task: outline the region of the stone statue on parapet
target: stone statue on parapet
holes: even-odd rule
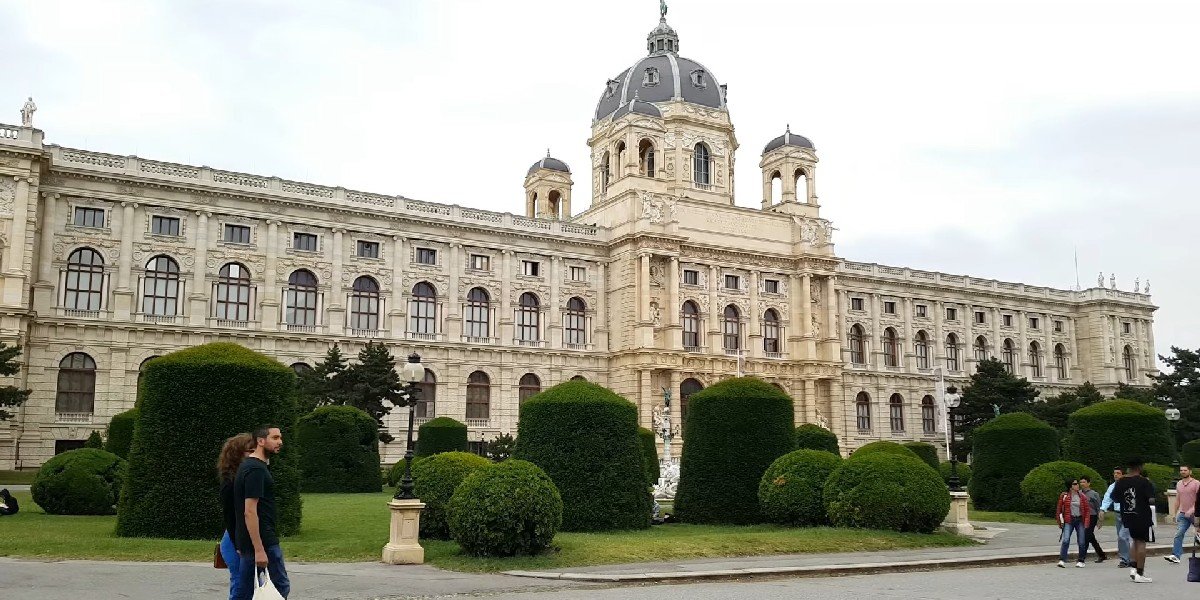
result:
[[[37,108],[31,97],[29,97],[20,110],[21,120],[22,127],[33,127],[33,115]]]
[[[1098,275],[1097,279],[1097,283],[1098,287],[1103,288],[1104,286],[1104,278],[1102,270]]]
[[[1116,284],[1115,273],[1110,273],[1109,282],[1109,286],[1111,289],[1116,290]]]
[[[665,17],[668,11],[668,8],[665,0],[660,0],[660,16],[665,19]]]

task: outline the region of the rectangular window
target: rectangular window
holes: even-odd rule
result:
[[[724,280],[725,288],[735,290],[740,289],[740,277],[737,275],[725,275]]]
[[[318,238],[316,234],[296,232],[293,235],[293,249],[299,251],[317,252]]]
[[[765,280],[764,288],[765,292],[770,293],[779,293],[779,280],[770,279]]]
[[[1059,320],[1055,320],[1054,323],[1054,332],[1059,333],[1063,332],[1063,321]]]
[[[522,261],[522,274],[526,276],[535,277],[540,277],[540,263],[537,261]]]
[[[224,241],[229,243],[244,244],[249,244],[251,236],[250,226],[229,224],[225,224],[224,229]]]
[[[490,270],[490,258],[488,255],[472,254],[470,260],[470,266],[471,270],[486,271]]]
[[[435,249],[423,248],[417,248],[416,255],[416,262],[420,264],[433,265],[437,265],[437,252]]]
[[[86,227],[101,228],[105,226],[104,209],[83,207],[76,207],[75,209],[73,225],[81,227]]]
[[[1129,322],[1122,322],[1122,330],[1123,334],[1132,334],[1132,324]]]
[[[1030,329],[1035,330],[1040,329],[1040,319],[1037,317],[1029,317],[1029,325]]]
[[[356,244],[356,252],[358,257],[379,259],[380,243],[371,241],[358,240]]]
[[[1004,327],[1013,327],[1013,316],[1009,314],[1003,314],[1002,317],[1002,323]]]
[[[884,314],[896,314],[896,301],[886,301],[882,304],[884,304]]]
[[[919,304],[915,306],[915,311],[916,317],[923,318],[927,317],[927,305]]]
[[[951,321],[957,321],[957,308],[946,308],[946,320]]]
[[[573,281],[581,282],[587,280],[587,271],[585,267],[571,266],[569,270],[570,278]]]
[[[151,223],[151,233],[155,235],[176,236],[180,236],[180,219],[172,217],[153,216]]]
[[[864,311],[864,298],[851,298],[851,310],[858,311]]]
[[[699,285],[699,272],[696,270],[683,270],[683,283],[690,285]]]
[[[973,314],[975,314],[975,324],[986,324],[986,313],[982,311],[977,311]]]

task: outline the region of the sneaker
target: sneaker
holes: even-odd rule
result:
[[[1133,582],[1138,583],[1152,583],[1152,578],[1142,575],[1137,575],[1136,572],[1133,578]]]
[[[1119,560],[1118,565],[1117,563],[1118,568],[1128,568],[1129,564],[1124,560]]]
[[[1066,568],[1065,562],[1060,560],[1057,565],[1060,568]]]
[[[1105,562],[1108,558],[1105,556],[1099,556],[1094,562],[1098,564],[1101,563]]]
[[[1075,565],[1076,568],[1083,568],[1085,567],[1085,563],[1081,561],[1079,563],[1078,561]]]
[[[1130,568],[1129,576],[1132,580],[1136,578],[1138,576],[1136,568]]]
[[[1180,558],[1173,555],[1168,555],[1164,557],[1167,561],[1172,563],[1175,564],[1180,564]]]

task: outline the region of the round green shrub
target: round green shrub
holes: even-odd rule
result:
[[[447,512],[450,535],[466,553],[476,556],[490,556],[497,557],[538,554],[549,547],[563,520],[564,503],[552,480],[545,472],[532,463],[522,460],[510,459],[489,467],[474,470],[455,490],[447,507]]]
[[[1069,479],[1089,478],[1093,489],[1103,497],[1107,485],[1095,470],[1080,463],[1060,460],[1043,464],[1031,470],[1021,482],[1020,487],[1026,510],[1048,516],[1054,516],[1058,499],[1065,490],[1064,482]]]
[[[655,485],[659,480],[660,474],[659,455],[658,457],[656,438],[654,432],[647,428],[639,427],[638,432],[645,468],[647,480],[651,486]]]
[[[387,470],[386,483],[389,487],[394,487],[399,485],[404,477],[405,469],[405,460],[401,458]],[[421,457],[413,456],[411,469],[415,472],[417,465],[428,457]]]
[[[971,479],[972,471],[970,465],[961,462],[956,465],[955,469],[957,473],[959,481],[959,485],[965,488],[968,486]],[[951,463],[948,461],[942,461],[939,466],[938,470],[947,486],[950,484],[951,472]]]
[[[1200,469],[1200,440],[1192,440],[1182,445],[1180,459],[1180,464],[1189,466],[1194,470]]]
[[[129,455],[128,473],[120,496],[116,532],[122,537],[154,537],[178,539],[217,539],[223,530],[216,463],[221,446],[228,437],[268,424],[281,428],[284,440],[281,453],[271,459],[277,510],[276,532],[286,537],[299,531],[301,516],[300,479],[294,434],[296,420],[294,395],[295,373],[275,360],[234,343],[212,343],[183,350],[151,360],[144,369],[142,398]],[[163,510],[178,505],[185,498],[188,510]]]
[[[517,440],[513,458],[531,462],[546,472],[561,494],[564,508],[562,525],[563,531],[599,531],[650,527],[652,500],[646,476],[645,460],[638,434],[637,409],[633,404],[610,390],[589,382],[572,380],[550,388],[526,400],[520,407]]]
[[[917,458],[921,458],[914,451],[898,443],[889,441],[875,441],[864,445],[853,451],[850,457],[851,459],[872,454],[879,453]]]
[[[446,511],[447,506],[457,487],[475,470],[491,466],[494,463],[483,457],[469,452],[443,452],[424,458],[413,466],[414,494],[426,505],[421,514],[420,521],[421,535],[428,538],[441,539],[448,539],[450,534]]]
[[[1153,463],[1145,463],[1143,466],[1143,475],[1149,479],[1154,485],[1156,494],[1155,498],[1155,502],[1157,509],[1157,514],[1161,515],[1166,513],[1169,507],[1167,496],[1167,491],[1171,489],[1171,481],[1175,472],[1170,466]]]
[[[132,441],[134,428],[138,415],[138,409],[134,408],[127,411],[114,415],[108,424],[107,438],[105,450],[127,459]]]
[[[56,455],[43,464],[34,478],[30,489],[33,500],[48,514],[61,515],[110,515],[114,513],[125,474],[126,462],[117,455],[96,448],[87,448],[69,451]]]
[[[836,434],[829,430],[812,423],[806,423],[795,428],[795,449],[804,449],[823,450],[840,456],[839,442]]]
[[[1058,436],[1053,427],[1027,413],[1017,412],[1003,414],[977,428],[972,435],[972,474],[968,488],[975,507],[981,510],[996,511],[1020,511],[1024,509],[1024,502],[1020,490],[1020,483],[1028,472],[1038,465],[1058,460]]]
[[[752,377],[726,379],[690,396],[681,460],[681,474],[674,505],[677,518],[684,522],[740,524],[762,522],[758,491],[763,474],[775,460],[795,448],[794,411],[792,399],[778,388]]]
[[[884,452],[878,452],[844,461],[831,473],[824,486],[823,497],[828,516],[833,526],[928,533],[938,528],[944,520],[950,508],[950,494],[938,473],[918,458]]]
[[[1127,461],[1136,457],[1148,462],[1170,465],[1174,456],[1174,443],[1169,424],[1162,410],[1135,401],[1123,400],[1108,400],[1077,410],[1068,417],[1068,432],[1064,442],[1064,458],[1085,464],[1102,473],[1111,473],[1115,467],[1126,465]]]
[[[297,443],[300,448],[301,491],[309,493],[375,493],[381,490],[378,424],[368,413],[352,406],[323,406],[300,418],[297,424]]]
[[[468,429],[466,425],[449,417],[436,417],[419,426],[414,456],[429,456],[442,452],[465,452],[468,448]]]
[[[93,430],[85,441],[84,448],[99,449],[103,449],[104,443],[99,431]]]
[[[935,470],[939,468],[940,460],[938,454],[937,447],[932,444],[925,442],[908,442],[901,445],[911,451],[928,464]]]
[[[811,526],[827,524],[828,520],[823,502],[823,488],[828,477],[842,461],[841,457],[824,450],[804,449],[791,452],[775,460],[764,473],[759,485],[759,501],[764,516],[769,522],[797,526]]]

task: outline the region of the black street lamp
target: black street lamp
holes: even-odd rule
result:
[[[1171,442],[1173,453],[1171,484],[1171,489],[1174,489],[1178,481],[1178,475],[1180,466],[1176,444],[1176,436],[1175,432],[1176,424],[1181,418],[1180,412],[1175,406],[1174,402],[1169,398],[1163,398],[1166,402],[1165,416],[1169,423],[1171,431]]]
[[[957,418],[956,412],[961,403],[961,396],[955,386],[950,386],[945,389],[945,400],[947,408],[947,414],[949,425],[949,431],[951,443],[949,449],[951,470],[948,482],[949,490],[953,492],[961,492],[962,490],[958,476],[957,467],[957,459],[954,451],[953,444],[957,441],[955,429]]]
[[[424,368],[420,361],[420,355],[414,352],[410,354],[400,373],[401,379],[405,382],[401,390],[402,401],[393,403],[402,406],[407,405],[409,413],[406,448],[404,460],[406,464],[404,476],[394,496],[396,500],[414,499],[413,488],[413,481],[411,475],[411,463],[413,456],[413,427],[415,419],[415,407],[419,401],[420,389],[418,385],[424,378]]]

